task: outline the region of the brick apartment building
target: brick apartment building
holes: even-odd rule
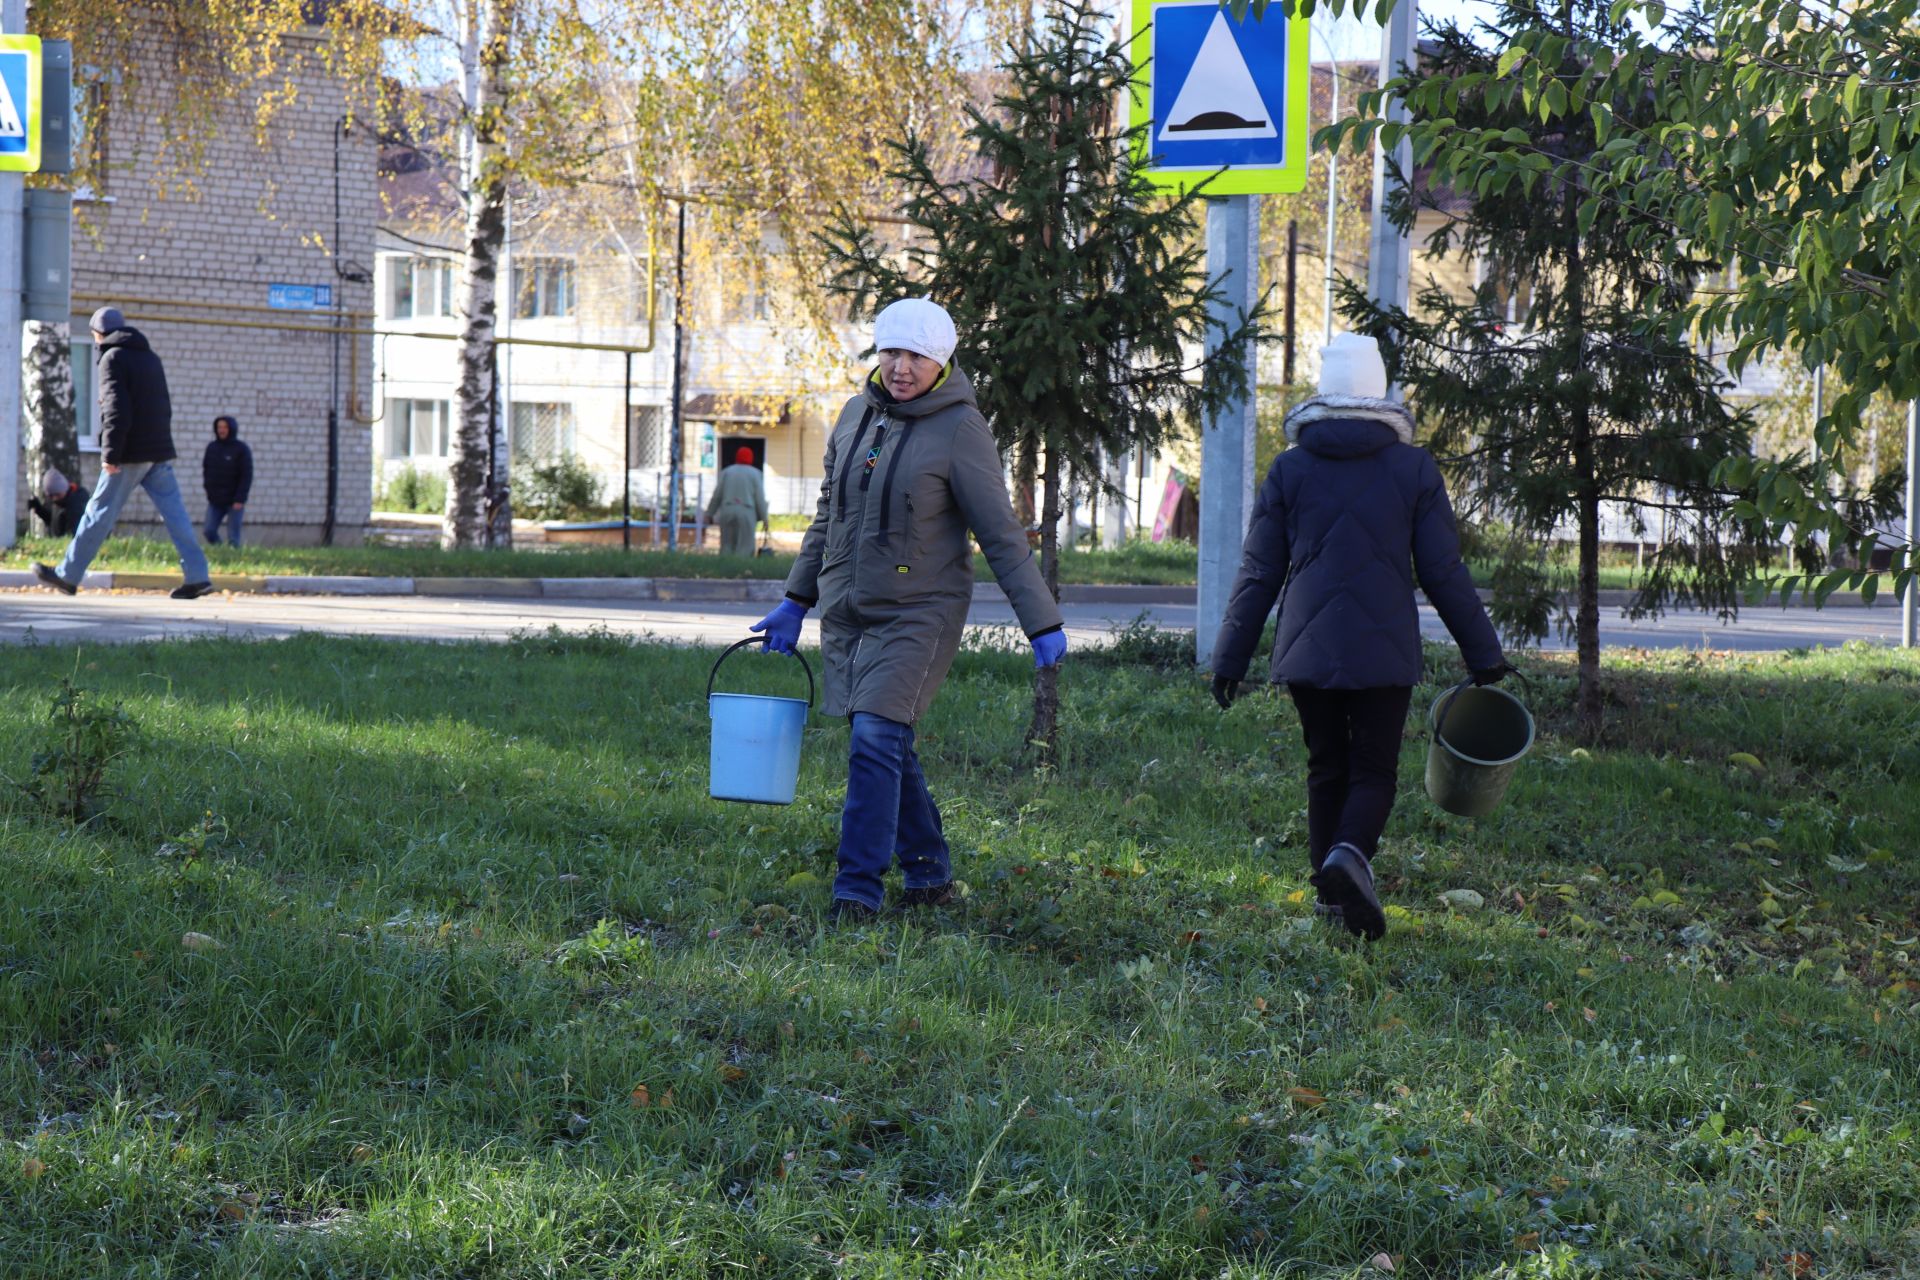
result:
[[[215,414],[232,414],[254,452],[256,475],[246,515],[246,538],[258,544],[312,544],[330,530],[336,544],[361,541],[370,508],[372,339],[327,334],[328,325],[366,329],[372,318],[377,143],[365,127],[342,128],[348,109],[347,85],[320,65],[316,32],[288,44],[297,91],[275,116],[267,142],[256,141],[255,102],[247,94],[219,107],[204,124],[204,153],[184,175],[166,159],[180,141],[167,135],[165,94],[178,70],[157,40],[135,44],[141,68],[89,68],[79,50],[78,107],[82,146],[93,149],[100,178],[93,189],[76,193],[73,250],[75,404],[86,483],[92,485],[99,469],[92,349],[85,318],[100,305],[115,305],[149,338],[168,371],[180,481],[191,513],[204,511],[200,460]],[[136,495],[119,525],[123,531],[159,534],[157,518],[143,495]],[[330,290],[335,311],[287,309],[308,291]],[[114,86],[137,78],[139,101],[118,101]]]

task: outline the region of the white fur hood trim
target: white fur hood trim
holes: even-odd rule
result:
[[[1297,443],[1303,430],[1314,423],[1337,419],[1356,419],[1376,421],[1392,428],[1401,443],[1411,445],[1414,441],[1414,425],[1410,412],[1402,405],[1385,399],[1332,395],[1318,395],[1305,400],[1289,412],[1285,421],[1285,433],[1289,444]]]

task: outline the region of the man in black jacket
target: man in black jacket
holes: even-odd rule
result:
[[[102,474],[71,544],[57,569],[35,561],[32,568],[42,583],[72,596],[135,488],[145,489],[180,556],[184,582],[170,594],[177,599],[193,599],[212,591],[206,557],[199,547],[171,464],[175,456],[171,433],[171,402],[163,365],[142,334],[127,325],[119,309],[106,306],[93,314],[90,326],[98,353],[96,358]]]
[[[228,545],[241,546],[244,508],[249,496],[253,473],[253,461],[250,447],[238,439],[236,418],[223,414],[215,418],[213,424],[214,439],[208,444],[203,459],[203,485],[208,503],[205,532],[208,543],[219,544],[222,522],[228,524]]]
[[[30,512],[45,523],[51,536],[66,537],[75,534],[91,496],[90,491],[83,486],[72,483],[58,468],[49,468],[44,474],[42,485],[46,500],[30,495],[28,502]]]

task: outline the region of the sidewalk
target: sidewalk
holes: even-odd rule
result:
[[[214,574],[211,580],[217,590],[241,594],[391,597],[396,596],[586,600],[698,603],[778,602],[783,596],[783,583],[777,580],[612,577],[558,578],[465,577],[387,577],[332,575],[239,576]],[[1064,604],[1198,607],[1196,586],[1063,584],[1059,593]],[[168,591],[181,583],[177,574],[93,571],[82,581],[83,590]],[[1826,608],[1899,608],[1899,602],[1888,593],[1865,606],[1857,593],[1836,592],[1826,603]],[[0,570],[0,590],[40,587],[30,570]],[[1632,602],[1631,590],[1601,590],[1599,602],[1603,609],[1620,609]],[[975,583],[974,600],[998,602],[1005,598],[996,583]],[[1788,607],[1810,608],[1802,593],[1796,592]],[[1742,608],[1779,607],[1772,595],[1759,605],[1743,604]],[[1483,588],[1481,598],[1488,601],[1492,594]]]

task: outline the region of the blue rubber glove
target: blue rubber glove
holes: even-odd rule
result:
[[[750,627],[751,632],[766,632],[766,652],[792,654],[800,636],[801,624],[809,610],[789,599],[783,601],[765,617]]]
[[[1068,646],[1065,631],[1053,631],[1032,638],[1030,642],[1033,649],[1035,669],[1040,669],[1057,665],[1065,655]]]

